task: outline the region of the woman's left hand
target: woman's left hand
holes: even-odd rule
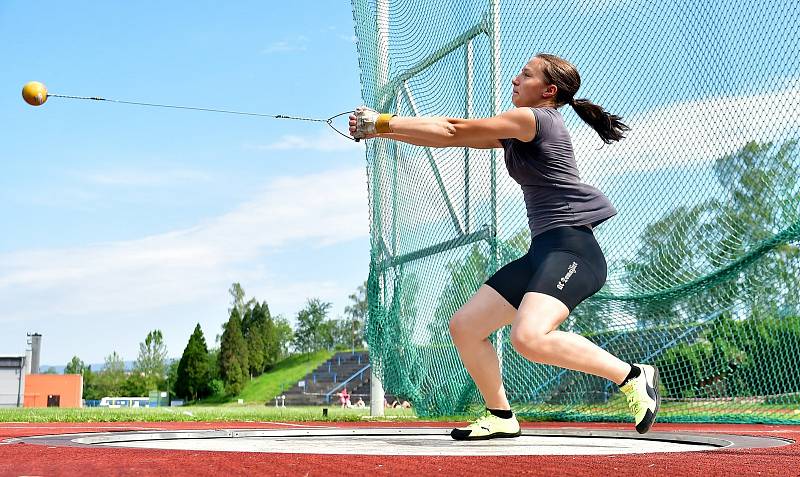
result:
[[[379,116],[378,112],[365,106],[361,106],[356,108],[353,114],[349,116],[349,130],[352,137],[356,139],[369,139],[377,136],[376,123]]]

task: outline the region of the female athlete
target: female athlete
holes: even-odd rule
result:
[[[657,368],[647,365],[626,363],[583,337],[557,328],[578,304],[601,289],[607,278],[606,261],[592,229],[618,213],[601,191],[580,181],[570,136],[559,109],[567,104],[608,143],[621,140],[628,129],[621,119],[588,100],[574,98],[580,86],[580,77],[575,67],[566,60],[547,54],[538,54],[527,63],[513,80],[512,109],[490,118],[468,119],[437,117],[402,117],[359,107],[350,118],[350,133],[355,138],[385,138],[427,147],[503,148],[507,172],[522,188],[532,240],[528,254],[500,268],[453,316],[450,322],[450,332],[461,359],[485,400],[486,412],[467,427],[452,429],[451,436],[458,441],[520,436],[521,431],[507,398],[502,380],[497,353],[488,338],[493,331],[511,324],[511,343],[519,354],[532,361],[597,375],[613,381],[626,396],[639,433],[646,433],[655,421],[660,403]]]

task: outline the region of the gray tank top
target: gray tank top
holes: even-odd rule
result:
[[[560,112],[552,108],[531,108],[536,118],[536,135],[532,141],[526,142],[515,139],[500,139],[505,153],[505,161],[509,174],[522,188],[532,237],[559,226],[577,226],[590,224],[594,227],[615,215],[617,211],[607,197],[595,187],[582,183],[578,173],[570,136]]]

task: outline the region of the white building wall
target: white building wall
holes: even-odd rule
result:
[[[25,362],[24,357],[12,357],[0,356],[0,408],[5,407],[22,407],[24,402],[25,378]]]

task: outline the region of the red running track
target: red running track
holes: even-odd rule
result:
[[[6,442],[9,438],[53,434],[144,430],[235,429],[269,429],[313,426],[334,427],[452,427],[453,423],[410,422],[350,423],[186,422],[160,423],[0,423],[0,476],[41,475],[146,475],[173,476],[262,475],[266,476],[397,475],[409,476],[440,475],[477,475],[484,477],[501,475],[574,476],[720,476],[800,476],[800,443],[774,448],[638,455],[596,456],[519,456],[497,457],[408,456],[354,456],[158,450],[111,448],[53,447],[45,445]],[[680,424],[657,424],[655,431],[714,432],[790,439],[796,441],[800,438],[800,426]],[[537,423],[522,424],[530,428],[562,427],[630,430],[630,425],[596,423]]]

